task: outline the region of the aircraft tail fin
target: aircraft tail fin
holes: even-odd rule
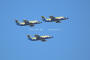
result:
[[[27,35],[28,39],[31,40],[32,40],[31,36],[29,35]]]
[[[19,25],[19,21],[17,20],[16,19],[16,24]]]
[[[43,16],[41,16],[43,21],[46,21],[46,18]]]

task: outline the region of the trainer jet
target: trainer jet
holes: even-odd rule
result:
[[[63,17],[59,17],[49,16],[49,19],[47,19],[43,16],[41,16],[43,21],[48,22],[52,22],[61,23],[62,20],[67,20],[69,18]]]
[[[17,19],[16,21],[16,24],[20,26],[27,26],[25,25],[34,26],[35,24],[39,24],[43,22],[41,22],[36,20],[29,21],[27,20],[23,20],[25,21],[20,23]]]
[[[32,41],[38,41],[39,40],[44,42],[48,40],[45,39],[49,39],[54,37],[47,35],[42,36],[35,34],[34,36],[36,37],[32,37],[29,35],[27,35],[28,39]]]

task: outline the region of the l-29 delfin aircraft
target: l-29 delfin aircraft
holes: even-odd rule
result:
[[[16,24],[20,26],[24,26],[28,25],[32,27],[33,26],[36,24],[38,24],[42,23],[42,22],[35,20],[30,21],[26,20],[23,20],[25,21],[20,23],[17,19],[16,21]]]
[[[48,22],[52,22],[61,23],[62,20],[66,20],[70,18],[64,17],[59,17],[49,16],[49,19],[48,19],[43,16],[41,16],[43,21]]]
[[[38,41],[39,40],[43,42],[48,41],[45,39],[49,39],[54,37],[52,36],[46,35],[42,36],[35,34],[34,36],[36,37],[32,37],[29,35],[27,35],[28,39],[32,41]]]

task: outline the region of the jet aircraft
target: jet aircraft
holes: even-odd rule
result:
[[[62,20],[67,20],[69,18],[65,17],[59,17],[49,16],[49,18],[48,19],[43,16],[41,16],[43,21],[48,22],[52,22],[61,23]]]
[[[30,21],[26,20],[23,20],[25,21],[20,23],[17,19],[16,21],[16,24],[20,26],[24,26],[28,25],[32,27],[33,26],[36,24],[38,24],[42,23],[42,22],[35,20]]]
[[[52,36],[46,35],[42,36],[35,34],[34,36],[36,37],[32,37],[29,35],[27,35],[28,39],[32,41],[38,41],[39,40],[44,42],[48,40],[45,39],[49,39],[54,37]]]

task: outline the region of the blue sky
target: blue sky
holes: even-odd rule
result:
[[[1,26],[0,33],[0,60],[90,60],[90,36],[90,22],[90,1],[88,0],[0,0],[0,28]],[[70,19],[66,21],[61,21],[63,22],[59,24],[59,23],[57,24],[53,22],[54,23],[45,23],[39,24],[34,27],[25,26],[27,27],[16,26],[15,19],[17,19],[20,21],[22,21],[22,19],[27,19],[31,20],[36,19],[40,21],[42,21],[40,16],[47,16],[45,17],[52,16],[65,16],[70,18]],[[28,34],[29,34],[33,36],[35,34],[45,35],[47,34],[52,35],[55,37],[51,39],[50,40],[49,38],[47,42],[36,41],[38,42],[33,42],[28,40],[26,36]],[[33,31],[30,29],[43,29],[43,31]],[[58,29],[58,31],[51,31],[47,29],[54,29]],[[73,22],[70,22],[71,21]]]

